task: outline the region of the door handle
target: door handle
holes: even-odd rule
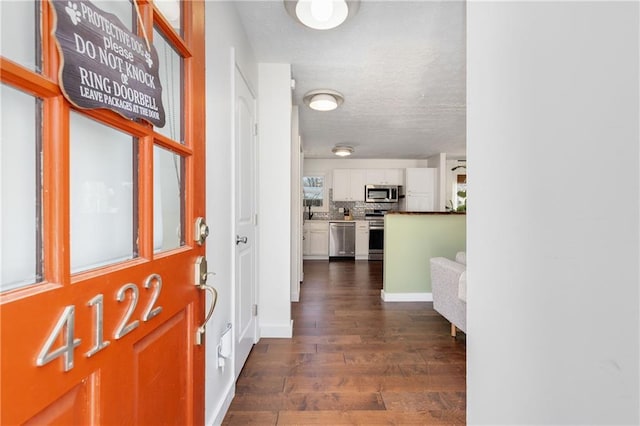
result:
[[[245,236],[241,237],[238,235],[236,235],[236,245],[238,245],[240,243],[247,244],[248,240],[249,239]]]
[[[195,266],[195,284],[199,289],[210,293],[212,298],[211,305],[206,315],[203,323],[197,328],[195,338],[195,345],[202,345],[203,337],[206,331],[206,326],[214,311],[217,303],[218,294],[216,289],[206,284],[209,275],[216,275],[212,272],[208,272],[207,267],[207,262],[205,256],[199,256],[196,261]]]

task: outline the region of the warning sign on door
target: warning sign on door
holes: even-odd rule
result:
[[[148,46],[146,40],[130,32],[116,16],[100,9],[87,0],[52,1],[56,14],[55,34],[62,59],[60,73],[61,87],[68,100],[78,107],[87,109],[106,108],[114,111],[130,119],[142,118],[159,127],[165,126],[165,113],[162,103],[162,88],[159,77],[158,53],[153,45]]]

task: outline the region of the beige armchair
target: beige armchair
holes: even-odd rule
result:
[[[456,337],[456,328],[466,333],[466,254],[460,251],[456,256],[456,260],[440,257],[430,259],[431,269],[431,280],[434,309],[451,322],[451,333],[452,337]]]

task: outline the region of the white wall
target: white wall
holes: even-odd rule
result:
[[[640,424],[639,359],[639,243],[639,2],[468,2],[468,153],[470,197],[468,215],[468,413],[468,424]]]
[[[235,250],[233,230],[234,220],[232,211],[233,201],[233,130],[234,110],[233,103],[234,67],[236,63],[255,90],[258,86],[258,67],[233,5],[228,2],[206,2],[206,57],[207,125],[206,132],[207,142],[206,211],[211,233],[207,241],[207,257],[210,271],[216,272],[216,276],[209,279],[219,293],[217,306],[207,330],[207,350],[205,393],[206,401],[205,421],[208,425],[220,423],[235,390],[232,364],[222,369],[216,367],[216,346],[220,335],[228,322],[233,321],[233,297],[234,279],[233,262]]]
[[[298,302],[300,295],[300,271],[302,252],[301,248],[302,244],[302,186],[301,165],[302,157],[299,133],[299,115],[298,106],[292,106],[291,123],[291,275],[290,279],[291,283],[291,292],[290,297],[292,302]]]
[[[291,128],[292,111],[291,90],[291,66],[287,64],[261,63],[259,69],[258,121],[259,155],[259,211],[258,215],[259,241],[258,277],[259,285],[259,324],[261,337],[292,337],[291,307],[291,288],[290,284],[291,270],[291,163],[292,159]]]

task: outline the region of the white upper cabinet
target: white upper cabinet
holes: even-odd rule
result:
[[[366,169],[366,184],[371,185],[379,185],[384,184],[386,177],[385,169]]]
[[[350,169],[334,169],[333,172],[333,196],[332,194],[333,201],[350,201],[351,192],[350,181]]]
[[[379,185],[404,185],[404,169],[366,169],[366,184]]]
[[[364,198],[365,193],[366,177],[364,169],[352,169],[350,175],[350,193],[352,201],[364,201],[365,197]]]
[[[365,169],[333,169],[333,201],[364,201],[365,173]]]
[[[401,186],[405,184],[404,183],[405,178],[403,169],[385,169],[385,173],[386,179],[389,185],[397,185]]]
[[[365,185],[404,185],[404,169],[333,169],[333,201],[364,201]]]

